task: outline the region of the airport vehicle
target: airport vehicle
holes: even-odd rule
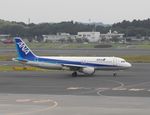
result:
[[[86,75],[92,75],[94,74],[96,70],[107,70],[114,71],[113,75],[116,76],[116,70],[122,70],[127,69],[131,67],[131,64],[127,62],[123,59],[118,57],[81,57],[63,56],[49,56],[51,57],[45,56],[38,56],[33,53],[24,42],[20,37],[15,37],[14,40],[15,40],[16,48],[18,56],[17,58],[13,58],[13,60],[21,63],[24,64],[41,68],[49,69],[68,70],[73,71],[72,76],[76,77],[78,72],[84,73]]]

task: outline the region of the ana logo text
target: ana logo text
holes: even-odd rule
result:
[[[26,55],[30,52],[29,50],[23,42],[16,43],[18,44],[18,45],[21,49]]]

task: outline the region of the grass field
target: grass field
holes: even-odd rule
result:
[[[67,43],[69,44],[65,43],[46,43],[40,42],[42,43],[35,42],[31,43],[27,42],[26,44],[32,49],[38,49],[36,48],[43,49],[49,49],[47,48],[52,49],[76,49],[85,48],[83,49],[90,48],[94,48],[94,46],[100,44],[98,43]],[[135,48],[139,48],[150,49],[150,41],[148,42],[142,42],[140,45],[139,43],[135,45],[135,44],[130,45],[128,44],[113,43],[111,44],[113,48],[124,47],[133,46]],[[15,48],[15,45],[13,44],[4,44],[0,42],[0,48]]]
[[[13,58],[17,56],[15,54],[11,54],[9,55],[0,55],[0,61],[11,61],[12,59]]]
[[[0,71],[49,71],[45,69],[42,69],[34,67],[26,66],[27,67],[19,66],[0,66]]]
[[[68,43],[46,43],[40,42],[42,43],[37,43],[33,42],[35,43],[28,43],[30,42],[26,43],[31,49],[38,49],[36,48],[43,49],[69,49],[84,48],[94,48],[94,46],[98,43],[86,43],[88,44],[84,43],[72,43],[66,44]],[[14,44],[4,44],[0,42],[0,48],[13,48],[14,50],[15,46]]]
[[[135,56],[122,56],[122,58],[123,58],[129,62],[134,63],[150,63],[150,55],[139,55]]]
[[[136,48],[141,48],[146,49],[150,49],[150,44],[144,44],[142,45],[137,45]]]

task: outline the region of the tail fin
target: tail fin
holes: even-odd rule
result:
[[[20,37],[15,37],[14,40],[15,40],[16,48],[19,60],[20,59],[34,60],[36,57],[36,56],[28,47]]]

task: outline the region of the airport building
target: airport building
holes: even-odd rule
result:
[[[97,42],[101,40],[100,33],[101,32],[78,32],[77,37],[78,38],[82,38],[80,39],[84,38],[88,39],[90,43],[91,42]]]
[[[77,38],[84,39],[86,39],[84,38],[88,39],[89,42],[97,42],[101,39],[100,36],[100,32],[78,32],[78,34],[76,35],[71,35],[68,33],[59,33],[56,35],[43,35],[43,40],[44,42],[49,41],[54,42],[58,42],[63,40],[66,41],[69,39],[73,39],[71,40],[76,41]]]
[[[109,32],[105,34],[101,34],[100,36],[102,36],[100,37],[106,40],[112,40],[114,38],[118,38],[119,40],[123,40],[124,36],[124,34],[122,33],[118,33],[117,31],[113,31],[113,33],[110,29]]]
[[[107,41],[110,41],[117,38],[117,40],[118,38],[120,42],[121,41],[125,38],[123,36],[125,35],[122,33],[118,33],[117,31],[111,32],[111,29],[108,33],[104,34],[100,34],[100,32],[94,32],[96,31],[88,32],[78,32],[77,35],[71,35],[68,33],[59,33],[55,35],[43,35],[43,41],[45,42],[49,41],[54,42],[66,42],[70,40],[73,42],[77,42],[75,41],[79,38],[84,41],[86,38],[88,41],[89,42],[94,42],[92,43],[97,42],[102,42],[102,38],[103,39]]]
[[[70,33],[58,33],[55,35],[43,35],[43,41],[45,42],[49,41],[53,42],[66,41],[69,39],[75,39],[75,36],[73,35],[68,34]]]

